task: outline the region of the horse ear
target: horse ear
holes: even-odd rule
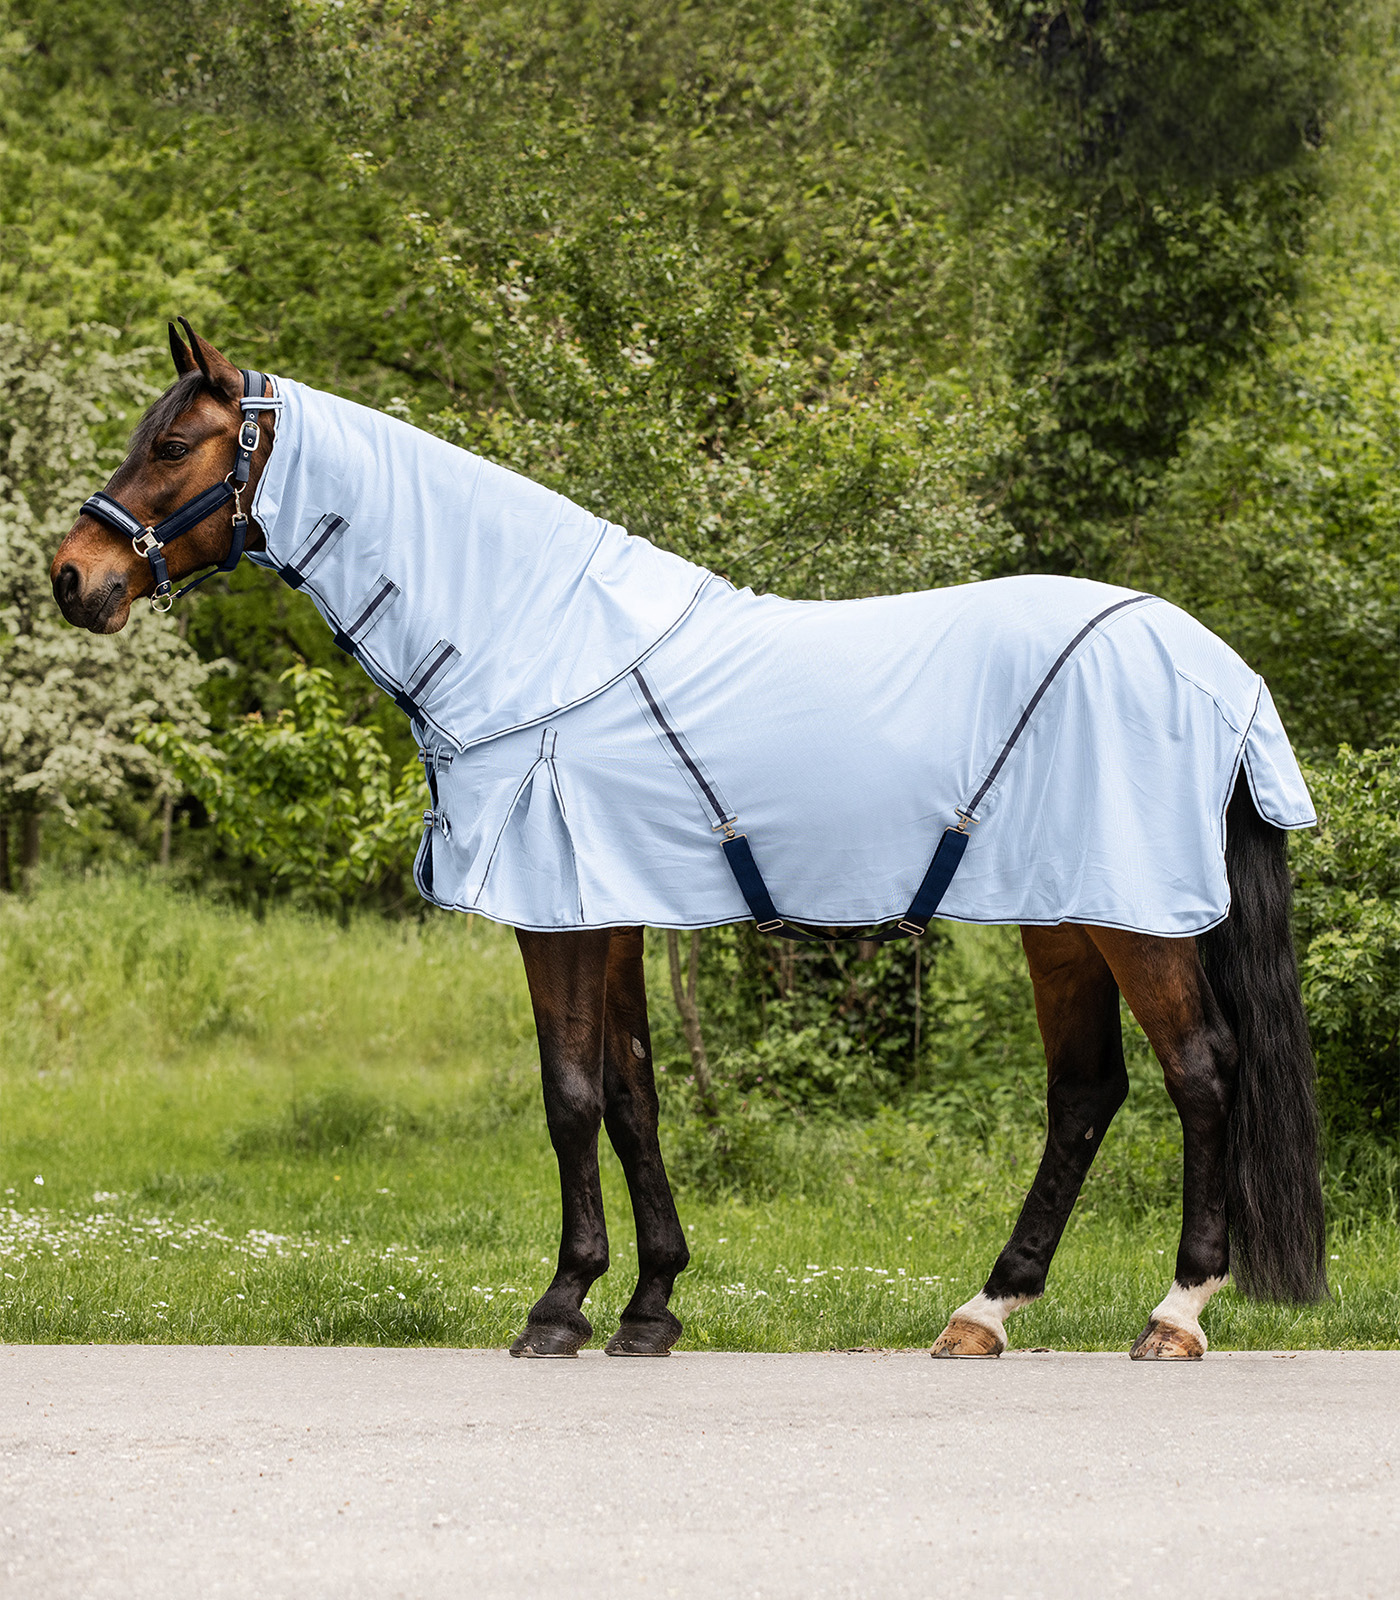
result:
[[[242,379],[239,371],[211,344],[196,334],[188,320],[182,316],[179,320],[185,331],[194,360],[211,388],[231,399],[238,399],[242,394]]]
[[[189,348],[181,337],[174,323],[168,323],[170,348],[177,375],[182,376],[196,369],[196,361]]]

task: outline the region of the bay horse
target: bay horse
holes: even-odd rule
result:
[[[997,1357],[1006,1347],[1005,1318],[1043,1293],[1051,1260],[1095,1154],[1128,1090],[1120,1027],[1120,995],[1147,1034],[1183,1127],[1183,1219],[1173,1281],[1129,1351],[1135,1359],[1199,1359],[1207,1350],[1200,1312],[1231,1273],[1247,1295],[1300,1303],[1327,1297],[1314,1072],[1292,941],[1285,832],[1262,815],[1246,776],[1243,744],[1231,770],[1223,837],[1229,913],[1197,935],[1167,936],[1091,920],[1022,921],[1021,931],[1048,1066],[1045,1150],[1013,1231],[979,1294],[953,1312],[931,1351],[937,1357]],[[640,925],[537,928],[515,921],[538,1033],[545,1112],[560,1171],[563,1221],[556,1273],[511,1349],[514,1356],[572,1357],[593,1335],[582,1301],[609,1263],[597,1154],[600,1125],[605,1126],[624,1171],[637,1223],[638,1281],[606,1350],[611,1356],[666,1356],[683,1330],[668,1304],[689,1253],[660,1150]],[[270,565],[267,531],[242,503],[262,487],[282,423],[272,383],[237,368],[181,319],[189,343],[170,327],[177,382],[146,412],[107,487],[88,502],[55,554],[50,575],[56,600],[68,622],[98,633],[120,631],[140,597],[169,608],[172,582],[204,569],[229,570],[244,551]],[[683,775],[713,809],[731,865],[760,928],[805,936],[776,914],[731,813],[639,671],[632,672]],[[430,761],[433,798],[418,879],[427,894],[436,827],[449,837]],[[547,804],[555,771],[548,727],[534,759]],[[360,621],[339,624],[336,638],[376,675],[361,645]],[[345,519],[321,515],[311,533],[324,544]],[[1014,741],[1067,653],[1067,646],[1018,722]],[[960,856],[971,815],[944,836]],[[900,927],[923,932],[933,900]],[[281,575],[300,585],[306,572],[288,558]],[[370,608],[398,594],[385,577]],[[1114,602],[1088,627],[1142,596]]]

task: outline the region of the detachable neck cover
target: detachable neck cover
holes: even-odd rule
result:
[[[578,507],[561,495],[382,413],[279,377],[283,411],[251,511],[266,535],[267,551],[249,556],[309,593],[345,647],[416,720],[427,737],[435,731],[458,749],[543,720],[598,693],[623,676],[676,626],[714,575]]]

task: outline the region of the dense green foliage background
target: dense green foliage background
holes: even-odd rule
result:
[[[335,650],[309,603],[247,566],[160,630],[185,700],[130,699],[103,711],[111,762],[68,775],[36,733],[73,701],[74,681],[34,647],[37,539],[52,485],[18,476],[35,427],[30,372],[53,373],[52,437],[81,425],[86,473],[121,443],[145,385],[167,381],[162,322],[179,311],[235,357],[384,407],[551,484],[631,529],[762,589],[829,597],[923,587],[1018,570],[1064,571],[1150,587],[1194,610],[1264,672],[1310,771],[1324,826],[1295,847],[1304,971],[1334,1139],[1394,1140],[1400,1075],[1400,791],[1397,276],[1400,259],[1400,15],[1392,3],[944,0],[475,0],[295,0],[166,6],[104,0],[0,0],[0,401],[5,530],[0,661],[10,705],[34,708],[0,723],[3,868],[43,847],[61,867],[156,860],[199,889],[261,903],[282,894],[334,910],[410,911],[416,780],[404,721]],[[920,1114],[978,1119],[1037,1059],[1027,989],[1013,950],[932,938],[921,953],[786,952],[742,930],[705,937],[700,998],[729,1111],[862,1117],[893,1100]],[[726,1171],[743,1165],[740,1136],[725,1134]],[[696,1132],[696,1171],[718,1157]]]

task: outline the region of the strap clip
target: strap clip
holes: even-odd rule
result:
[[[450,821],[445,811],[432,809],[423,811],[423,821],[425,826],[430,829],[436,828],[440,831],[445,841],[450,840],[451,834],[451,826]]]
[[[153,528],[147,527],[142,533],[132,539],[132,549],[139,555],[148,560],[153,551],[163,550],[163,545],[156,535]]]

